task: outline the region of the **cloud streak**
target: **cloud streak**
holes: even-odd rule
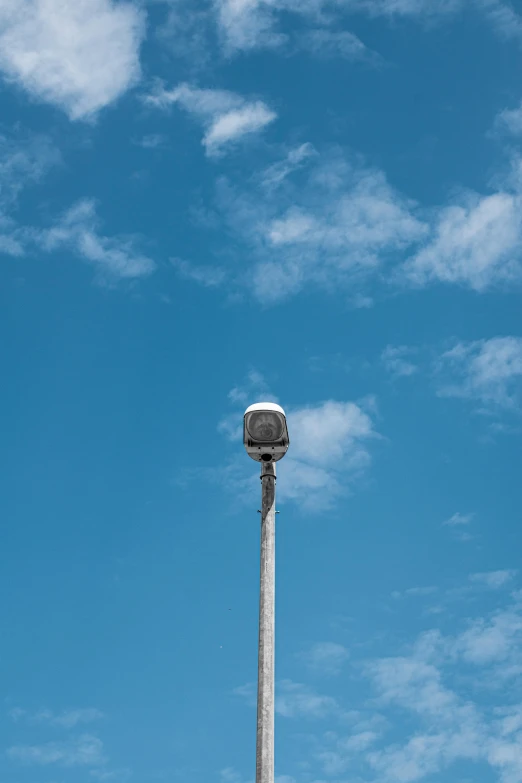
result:
[[[20,708],[15,708],[9,712],[12,719],[18,722],[22,720],[32,724],[45,724],[70,729],[81,723],[88,723],[103,719],[103,713],[97,709],[93,708],[85,708],[64,710],[60,713],[55,713],[51,710],[47,709],[42,709],[34,712],[30,712]]]
[[[96,737],[89,734],[84,734],[77,738],[63,742],[51,742],[39,745],[16,745],[7,749],[7,758],[25,765],[46,766],[55,764],[65,767],[95,767],[104,764],[106,760],[103,754],[103,743]]]
[[[166,109],[170,106],[177,104],[201,121],[205,129],[202,143],[208,156],[217,156],[244,137],[259,132],[275,120],[277,116],[263,101],[249,101],[234,93],[222,90],[199,89],[186,84],[182,84],[171,90],[165,89],[162,85],[158,85],[155,90],[144,99],[147,104],[158,109]]]
[[[54,227],[35,235],[38,243],[46,252],[53,252],[57,250],[69,249],[95,267],[99,279],[107,282],[144,277],[150,275],[156,268],[155,262],[135,249],[136,240],[132,237],[118,236],[109,237],[99,233],[99,221],[96,214],[95,202],[89,199],[85,199],[78,202],[64,214]]]

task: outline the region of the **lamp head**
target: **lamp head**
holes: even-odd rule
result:
[[[289,446],[289,439],[285,413],[282,407],[274,403],[257,403],[248,407],[244,415],[244,445],[249,456],[256,461],[279,461],[286,453]]]

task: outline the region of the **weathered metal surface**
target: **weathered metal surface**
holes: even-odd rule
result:
[[[274,704],[275,648],[275,488],[276,478],[274,462],[263,462],[261,466],[262,500],[261,515],[261,559],[258,680],[256,763],[256,783],[274,783]]]

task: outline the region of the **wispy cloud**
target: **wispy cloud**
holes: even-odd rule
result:
[[[223,268],[206,265],[198,265],[183,259],[177,258],[171,258],[170,261],[173,267],[181,278],[195,282],[205,287],[216,287],[221,285],[224,281],[226,277],[226,272]]]
[[[424,597],[430,595],[432,595],[438,591],[438,587],[432,585],[430,586],[424,586],[414,587],[408,588],[402,592],[398,591],[394,591],[392,594],[392,598],[398,599],[404,597]]]
[[[300,656],[312,670],[323,674],[332,675],[338,674],[341,670],[343,665],[349,658],[349,652],[346,647],[340,644],[332,642],[320,642],[315,644],[308,650],[300,654]]]
[[[410,376],[418,371],[418,367],[409,359],[416,352],[415,349],[408,346],[399,346],[387,345],[381,355],[381,360],[386,370],[395,377]]]
[[[263,101],[249,101],[234,93],[222,90],[199,89],[183,83],[170,91],[159,83],[155,90],[144,99],[147,104],[160,109],[165,109],[176,103],[201,120],[205,129],[202,143],[208,156],[215,156],[220,154],[243,137],[260,131],[276,119],[277,115]]]
[[[474,513],[466,513],[456,512],[450,517],[441,524],[448,526],[454,527],[461,526],[466,526],[470,524],[474,517]]]
[[[303,167],[309,161],[317,156],[317,152],[311,143],[307,142],[291,149],[284,158],[271,165],[262,172],[261,179],[263,186],[270,189],[281,185],[289,175]]]
[[[0,68],[8,80],[17,83],[36,99],[54,104],[64,110],[72,120],[89,118],[121,96],[140,77],[139,50],[145,31],[143,14],[136,5],[129,3],[116,3],[111,0],[1,0],[0,5]]]
[[[371,678],[381,704],[397,706],[414,714],[422,723],[404,744],[393,744],[370,752],[365,759],[383,781],[408,783],[442,771],[458,760],[477,760],[482,756],[483,728],[481,716],[475,706],[467,703],[445,685],[440,671],[430,659],[432,646],[421,637],[420,643],[411,657],[384,658],[368,665],[366,672]]]
[[[438,775],[452,780],[454,773],[473,780],[481,767],[501,783],[519,783],[522,779],[522,705],[517,702],[518,680],[522,671],[522,593],[513,593],[509,605],[469,620],[462,618],[464,626],[446,635],[436,628],[420,633],[407,647],[401,642],[401,653],[349,661],[357,673],[358,688],[350,691],[350,711],[343,710],[342,689],[338,689],[334,698],[320,693],[303,684],[287,680],[277,684],[277,710],[282,718],[305,721],[328,721],[328,730],[318,735],[306,734],[311,755],[305,764],[311,780],[345,780],[347,772],[359,781],[373,780],[385,783],[413,783]],[[255,685],[239,690],[251,705],[255,705]],[[371,692],[359,690],[366,680]],[[491,699],[494,687],[499,695]],[[321,771],[314,773],[317,764]]]
[[[39,182],[49,170],[61,162],[60,152],[47,136],[28,136],[24,139],[19,136],[15,139],[0,135],[0,205],[4,207],[14,205],[23,189],[29,184]]]
[[[502,408],[516,408],[520,406],[522,387],[522,337],[506,336],[468,342],[459,342],[451,349],[441,355],[438,368],[441,384],[439,390],[441,396],[466,398],[477,401],[489,409]]]
[[[218,26],[226,52],[230,54],[235,52],[254,48],[278,46],[286,40],[286,36],[274,30],[275,16],[274,17],[275,3],[267,3],[257,0],[215,0],[214,4]]]
[[[308,283],[328,288],[340,285],[361,287],[361,281],[378,273],[381,267],[427,234],[429,228],[415,215],[416,205],[403,197],[389,184],[383,172],[365,166],[360,159],[345,155],[340,149],[316,156],[296,183],[286,159],[278,163],[285,177],[285,187],[278,190],[276,195],[262,187],[254,189],[250,180],[242,191],[222,179],[218,185],[218,206],[230,228],[246,245],[254,261],[254,269],[248,271],[244,282],[251,287],[256,297],[265,303],[274,303],[296,293]]]
[[[477,0],[477,7],[482,10],[488,20],[499,35],[506,39],[514,39],[522,42],[522,17],[516,11],[510,2],[503,2],[503,0]]]
[[[316,56],[322,58],[340,57],[347,60],[363,62],[373,66],[380,66],[384,64],[383,58],[377,53],[369,49],[353,32],[333,30],[326,28],[316,28],[307,31],[300,35],[296,42],[298,47],[306,50]]]
[[[521,670],[522,658],[521,652],[522,634],[522,616],[519,609],[514,608],[496,612],[491,618],[485,619],[481,618],[471,623],[469,628],[459,636],[455,643],[455,648],[465,661],[478,665],[511,663],[511,667],[501,669],[499,673],[513,671],[519,674]]]
[[[235,769],[231,767],[227,767],[220,771],[220,777],[221,783],[244,783],[244,779],[242,775]]]
[[[103,754],[103,744],[96,736],[85,734],[77,738],[63,742],[50,742],[39,745],[16,745],[7,749],[7,756],[12,760],[28,765],[48,766],[54,764],[66,767],[96,767],[104,764],[106,760]]]
[[[513,580],[517,573],[517,570],[499,570],[494,571],[475,573],[470,575],[470,580],[473,582],[481,583],[492,589],[498,589],[508,584]]]
[[[14,721],[18,721],[23,720],[29,723],[40,724],[47,724],[70,729],[81,723],[88,723],[103,719],[103,713],[97,709],[93,708],[70,709],[57,713],[47,709],[43,709],[35,711],[30,711],[19,708],[15,708],[10,711],[10,715]]]
[[[276,694],[275,710],[281,716],[288,718],[303,717],[307,718],[320,719],[337,711],[338,707],[333,697],[318,694],[308,686],[288,680],[284,680],[279,683]]]
[[[348,12],[363,13],[373,16],[433,18],[451,13],[462,5],[462,0],[444,0],[434,3],[429,0],[356,0],[350,3],[327,0],[239,0],[214,0],[216,19],[225,51],[229,55],[236,52],[256,48],[269,48],[273,49],[284,46],[290,40],[290,35],[280,24],[282,14],[294,14],[300,17],[300,26],[307,25],[309,29],[304,33],[316,33],[334,37],[343,23],[343,16]],[[353,55],[354,44],[348,45],[347,38],[351,33],[343,31],[339,34],[337,49],[341,48],[340,54],[346,56],[338,42],[344,38],[344,47],[348,47]],[[329,28],[336,25],[336,32],[332,33]]]
[[[514,109],[505,109],[498,114],[495,123],[495,130],[501,132],[506,132],[516,136],[522,135],[522,104]]]
[[[138,142],[136,142],[139,146],[145,149],[156,149],[164,147],[167,141],[166,137],[160,134],[147,134],[141,138]]]
[[[61,155],[50,139],[43,135],[26,135],[18,131],[16,139],[11,136],[0,135],[0,252],[14,256],[24,256],[30,238],[31,230],[18,224],[12,215],[16,212],[21,194],[26,187],[40,182],[48,171],[61,162]]]
[[[277,399],[271,390],[266,379],[258,370],[253,369],[248,372],[243,383],[232,388],[228,395],[229,399],[232,403],[239,404],[246,406],[260,401],[277,402]]]
[[[146,256],[139,253],[135,248],[136,242],[135,237],[121,236],[109,237],[99,233],[99,221],[96,212],[94,200],[85,199],[77,203],[66,212],[53,228],[40,232],[36,237],[38,242],[45,251],[51,252],[65,248],[71,249],[81,258],[94,265],[100,279],[107,281],[136,278],[150,275],[156,268],[155,262]]]
[[[24,256],[27,236],[25,230],[21,228],[11,219],[0,214],[0,252],[6,255],[16,257]]]

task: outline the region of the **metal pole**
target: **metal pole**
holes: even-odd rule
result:
[[[262,499],[261,514],[261,555],[258,678],[257,727],[256,758],[256,783],[274,783],[274,690],[275,658],[274,654],[275,632],[275,492],[276,474],[274,462],[261,462]]]

